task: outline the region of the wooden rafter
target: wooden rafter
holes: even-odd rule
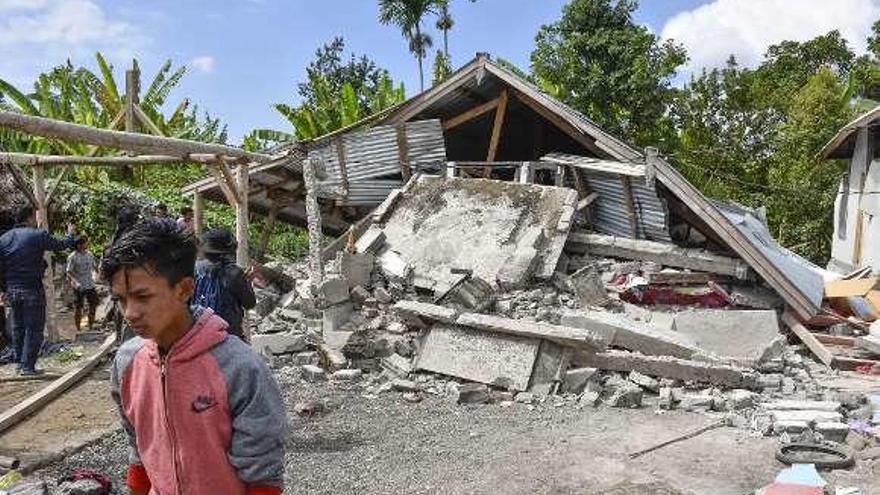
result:
[[[513,89],[513,93],[517,100],[518,100],[526,105],[542,117],[556,126],[560,129],[567,135],[596,155],[600,157],[605,157],[609,154],[596,145],[595,141],[591,139],[558,115],[539,103],[533,100],[528,96],[521,92]]]
[[[446,120],[441,124],[444,131],[450,130],[462,124],[472,120],[480,116],[493,110],[498,107],[501,101],[501,96],[470,109],[456,116]]]
[[[248,159],[257,162],[271,161],[272,157],[262,153],[249,152],[232,146],[210,143],[204,143],[182,139],[101,129],[83,125],[0,110],[0,126],[34,135],[67,141],[84,143],[102,147],[129,151],[146,154],[156,154],[183,157],[195,154],[210,154]]]
[[[65,178],[71,168],[71,165],[64,165],[55,180],[49,187],[47,192],[46,199],[47,203],[51,203],[55,193],[61,183]]]
[[[157,136],[164,136],[164,134],[154,122],[150,118],[143,110],[139,105],[134,105],[132,108],[139,122]]]
[[[225,166],[218,162],[212,166],[208,167],[214,177],[216,183],[220,188],[227,200],[230,206],[234,206],[238,204],[238,198],[235,193],[230,187],[230,183],[229,183],[220,168]]]
[[[502,92],[499,98],[499,103],[495,115],[493,127],[487,154],[487,162],[494,162],[497,155],[497,152],[500,141],[501,133],[506,115],[508,99],[508,92],[505,88]],[[487,168],[483,170],[483,177],[489,177],[491,169]]]
[[[70,155],[41,155],[21,153],[0,152],[0,163],[10,163],[16,165],[68,166],[72,165],[83,166],[117,166],[140,165],[161,165],[175,163],[195,162],[200,163],[213,163],[223,159],[228,163],[240,163],[247,160],[233,158],[219,157],[214,154],[192,154],[184,156],[154,155],[124,156],[106,156],[98,157],[87,155],[80,156]]]

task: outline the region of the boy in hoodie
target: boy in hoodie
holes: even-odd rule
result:
[[[179,230],[173,220],[149,220],[136,225],[119,239],[104,255],[103,272],[126,320],[139,337],[127,341],[117,353],[111,375],[112,396],[118,404],[130,446],[127,483],[131,494],[192,495],[278,495],[283,491],[285,412],[279,389],[266,365],[244,342],[226,333],[226,323],[209,309],[188,306],[193,291],[196,244],[191,234]]]

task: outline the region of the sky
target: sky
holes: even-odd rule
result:
[[[235,144],[252,128],[271,128],[289,131],[291,126],[271,108],[275,102],[296,103],[296,83],[304,78],[305,68],[319,46],[337,36],[345,37],[347,47],[357,54],[365,54],[390,71],[395,80],[404,82],[409,97],[418,92],[418,68],[397,28],[379,24],[377,0],[0,0],[0,77],[27,90],[37,74],[69,59],[75,64],[95,68],[94,53],[99,50],[112,62],[121,82],[132,58],[137,58],[146,79],[167,59],[189,66],[189,72],[170,99],[172,106],[186,96],[229,126],[230,141]],[[731,53],[748,66],[758,62],[768,46],[784,39],[805,40],[838,28],[857,51],[862,51],[872,23],[880,17],[880,0],[642,0],[635,19],[660,37],[674,39],[686,47],[691,59],[682,74],[721,65]],[[450,35],[450,52],[455,67],[468,62],[476,52],[487,52],[527,68],[539,27],[558,19],[567,0],[453,0],[452,13],[456,23]],[[442,44],[442,37],[431,28],[436,48]]]

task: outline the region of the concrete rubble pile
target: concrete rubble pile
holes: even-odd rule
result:
[[[359,235],[349,235],[341,250],[325,258],[326,277],[319,287],[311,288],[305,264],[270,263],[262,268],[267,287],[259,291],[259,302],[252,319],[252,345],[278,368],[297,369],[305,381],[357,382],[367,395],[400,392],[404,400],[418,402],[427,395],[449,397],[461,404],[497,403],[506,408],[517,404],[586,407],[654,408],[658,411],[684,410],[729,416],[731,423],[761,435],[810,436],[856,445],[870,453],[879,446],[880,398],[872,405],[867,394],[826,388],[820,383],[835,373],[809,357],[802,345],[789,345],[780,327],[780,298],[756,280],[740,260],[671,246],[653,246],[653,257],[609,248],[608,236],[585,233],[573,206],[577,197],[572,189],[491,181],[421,177],[389,196]]]

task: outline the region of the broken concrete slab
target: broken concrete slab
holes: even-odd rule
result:
[[[807,421],[797,420],[785,420],[781,421],[774,421],[772,428],[773,433],[780,436],[782,433],[795,434],[800,434],[810,429],[810,425]]]
[[[804,421],[813,424],[819,422],[838,422],[842,421],[843,417],[839,412],[831,411],[807,410],[774,410],[769,412],[774,421]]]
[[[586,347],[595,350],[604,349],[609,343],[603,336],[591,331],[579,328],[548,324],[473,313],[466,313],[459,316],[456,321],[457,325],[469,327],[486,331],[502,333],[524,337],[544,339],[566,346]]]
[[[322,344],[318,347],[320,352],[323,357],[323,361],[331,371],[335,371],[346,368],[348,364],[348,361],[339,349],[335,349],[325,344]]]
[[[460,310],[466,311],[482,312],[494,303],[494,290],[491,284],[477,277],[463,275],[462,280],[437,297],[436,300],[439,304],[453,306]]]
[[[363,374],[362,370],[358,369],[342,369],[337,371],[336,371],[331,375],[331,379],[335,381],[341,381],[352,382],[360,380]]]
[[[398,188],[392,190],[382,203],[373,211],[373,221],[377,223],[383,223],[401,198],[402,198],[403,190]]]
[[[256,334],[251,337],[251,346],[255,352],[264,356],[277,355],[299,352],[307,349],[310,343],[308,339],[305,335],[291,332],[281,332],[283,333],[260,334]]]
[[[412,266],[414,277],[437,281],[437,287],[451,287],[459,277],[451,272],[452,268],[472,270],[473,275],[494,284],[502,267],[527,248],[535,249],[534,255],[519,255],[523,261],[522,265],[539,269],[550,265],[554,270],[562,253],[552,249],[554,241],[568,234],[556,230],[565,205],[576,201],[577,192],[571,189],[490,180],[445,178],[423,176],[417,181],[410,181],[411,188],[406,191],[387,217],[383,228],[387,248],[396,251]],[[541,234],[541,240],[535,244],[536,234]]]
[[[375,258],[373,254],[365,253],[348,253],[343,251],[337,254],[337,262],[339,266],[339,275],[347,281],[350,289],[360,286],[365,288],[371,286],[371,276],[374,268]]]
[[[820,421],[815,423],[814,430],[818,433],[822,434],[825,440],[839,443],[843,443],[845,441],[846,437],[850,430],[848,424],[841,422],[833,422]]]
[[[586,329],[598,335],[610,345],[649,355],[668,356],[687,358],[691,358],[704,355],[703,351],[685,336],[636,321],[619,314],[595,311],[568,311],[562,315],[561,320],[562,325],[577,328]]]
[[[326,304],[331,306],[345,302],[349,300],[349,286],[346,280],[339,278],[326,278],[318,288],[318,294]]]
[[[457,326],[442,324],[437,324],[430,329],[424,339],[421,351],[414,368],[519,391],[527,390],[539,348],[540,340],[500,334],[477,332]]]
[[[344,302],[324,309],[322,312],[322,327],[324,332],[332,332],[339,331],[341,327],[348,322],[354,309],[352,303],[348,302]]]
[[[399,315],[407,320],[416,319],[423,324],[427,321],[433,321],[445,323],[454,323],[458,317],[458,313],[454,309],[438,305],[408,300],[399,301],[393,306],[393,310]]]
[[[385,242],[385,235],[380,226],[371,225],[361,237],[357,241],[355,245],[355,249],[357,253],[370,254],[375,254],[378,252]]]
[[[769,411],[773,411],[814,410],[818,411],[839,412],[842,406],[840,402],[834,401],[814,401],[792,400],[776,400],[760,404],[762,408]]]
[[[597,379],[598,369],[586,367],[581,367],[566,371],[563,380],[561,390],[564,393],[578,394],[582,393],[590,381]]]
[[[651,356],[623,351],[610,350],[593,355],[584,356],[586,365],[606,370],[626,372],[636,371],[650,376],[709,383],[732,388],[755,388],[756,382],[756,374],[750,370],[733,366],[714,364],[689,360],[679,359],[667,356]]]
[[[753,367],[779,356],[784,348],[784,337],[780,334],[777,312],[770,310],[707,310],[686,311],[676,314],[673,329],[688,338],[700,348],[724,361]]]
[[[541,342],[538,355],[534,365],[528,391],[538,394],[545,395],[552,393],[556,383],[561,383],[564,371],[568,366],[568,357],[565,349],[556,343],[545,340]]]
[[[385,370],[395,376],[402,377],[408,376],[413,370],[411,359],[405,357],[398,354],[393,354],[380,360],[380,366]]]
[[[610,407],[625,408],[637,408],[642,406],[643,392],[641,387],[625,380],[612,380],[605,384],[609,394],[605,401]]]
[[[529,247],[524,248],[512,254],[499,269],[495,278],[497,286],[504,291],[511,291],[523,288],[529,281],[537,265],[538,252],[535,248]]]
[[[652,261],[664,266],[684,268],[700,271],[732,276],[741,279],[747,279],[750,275],[749,265],[737,258],[732,258],[714,254],[704,250],[684,248],[679,247],[673,244],[611,236],[607,235],[575,232],[569,235],[567,247],[576,252],[586,252],[594,256],[602,256],[643,261]]]
[[[398,253],[392,250],[386,250],[379,256],[378,261],[379,266],[384,276],[388,279],[394,281],[405,281],[410,275],[411,268],[408,262]]]
[[[608,294],[604,284],[601,279],[598,268],[593,264],[589,264],[572,274],[569,278],[569,282],[572,288],[582,305],[587,306],[601,305],[608,300]]]
[[[645,389],[655,393],[659,393],[660,385],[659,381],[649,376],[643,374],[636,371],[632,371],[628,376],[629,381]]]

